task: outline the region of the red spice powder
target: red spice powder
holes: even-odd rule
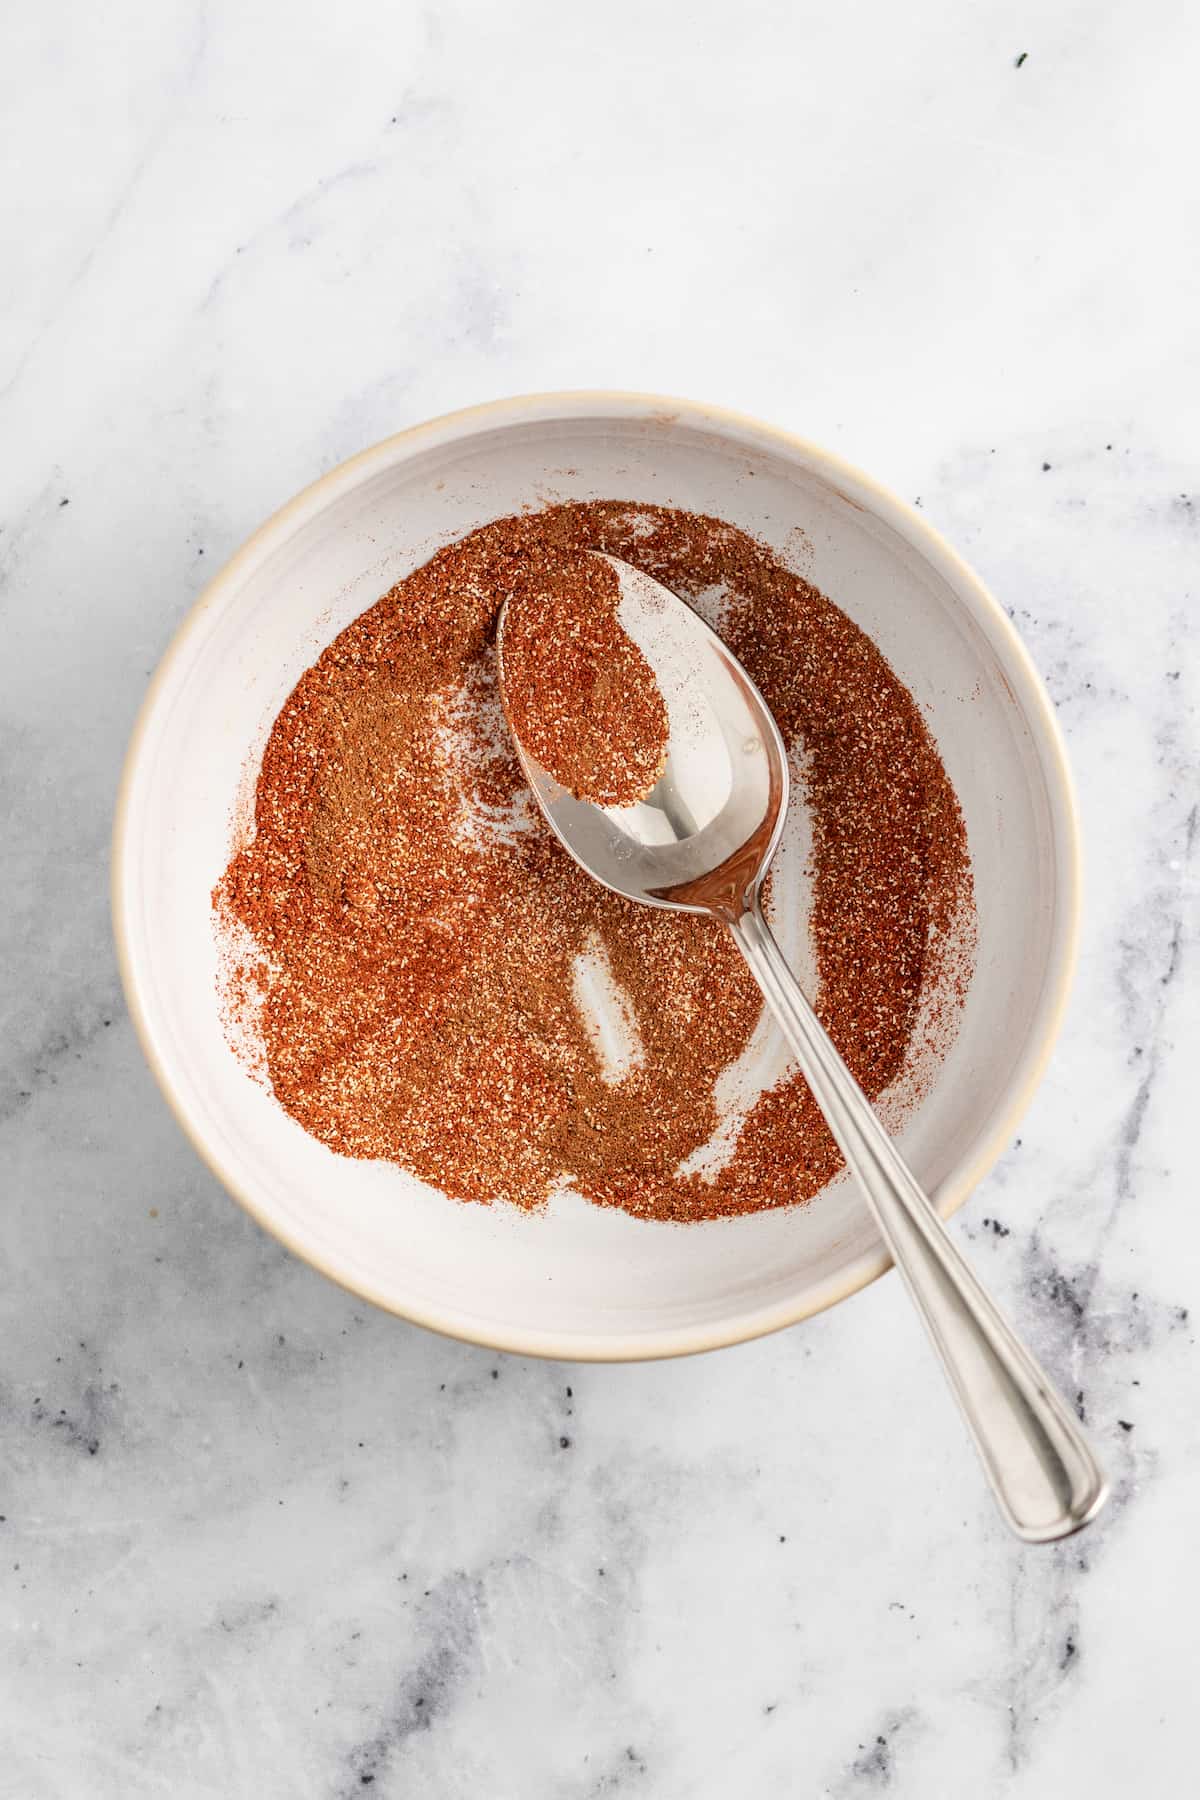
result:
[[[762,1010],[760,996],[726,933],[711,921],[638,906],[599,887],[560,848],[527,792],[499,710],[492,632],[502,602],[543,588],[570,555],[598,548],[637,566],[688,599],[720,592],[719,628],[770,703],[793,756],[793,806],[807,807],[812,829],[810,930],[818,977],[816,1008],[868,1095],[877,1097],[903,1070],[923,1000],[944,1040],[970,973],[973,939],[970,865],[961,811],[918,707],[872,643],[835,605],[750,536],[711,517],[612,500],[566,505],[493,523],[444,548],[346,629],[300,680],[274,723],[258,775],[254,839],[234,856],[213,896],[235,1007],[254,1020],[274,1095],[305,1128],[341,1154],[394,1161],[457,1199],[539,1206],[566,1181],[592,1201],[655,1219],[699,1220],[808,1200],[840,1169],[840,1158],[803,1079],[792,1073],[754,1100],[740,1122],[732,1153],[703,1172],[680,1172],[721,1124],[714,1086],[745,1047]],[[575,992],[586,959],[603,964],[636,1032],[634,1055],[614,1071]],[[257,945],[254,980],[239,993],[236,971],[247,930]]]
[[[662,771],[669,734],[668,712],[651,667],[619,621],[620,581],[613,565],[600,556],[565,548],[533,570],[508,598],[503,621],[504,700],[513,730],[526,751],[555,780],[577,798],[602,806],[622,806],[641,800],[650,792]]]

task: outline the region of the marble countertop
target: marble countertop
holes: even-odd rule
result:
[[[5,976],[0,1044],[0,1794],[26,1800],[336,1800],[362,1792],[436,1800],[651,1800],[1179,1795],[1194,1785],[1200,1447],[1196,1344],[1200,1227],[1186,1138],[1200,1056],[1196,955],[1198,458],[1195,16],[1178,0],[1127,8],[777,4],[410,5],[115,1],[102,9],[18,8],[0,80],[0,573]],[[1078,773],[1089,873],[1082,965],[1066,1032],[1019,1139],[952,1227],[1086,1417],[1117,1488],[1103,1521],[1065,1546],[1030,1552],[1005,1536],[895,1277],[801,1328],[735,1351],[668,1365],[582,1368],[508,1359],[408,1328],[337,1291],[259,1232],[198,1163],[152,1084],[123,1007],[110,939],[105,869],[116,772],[148,674],[206,577],[279,502],[344,456],[412,421],[497,394],[575,385],[639,388],[715,400],[800,429],[919,502],[1008,605],[1051,687]]]

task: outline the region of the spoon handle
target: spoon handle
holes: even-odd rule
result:
[[[870,1204],[878,1229],[915,1302],[967,1422],[1001,1510],[1014,1532],[1027,1543],[1049,1542],[1068,1535],[1094,1519],[1108,1496],[1107,1482],[1072,1413],[982,1287],[883,1127],[804,995],[768,929],[757,901],[728,927],[792,1048],[838,1145]]]

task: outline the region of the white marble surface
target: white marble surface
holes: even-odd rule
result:
[[[1196,1333],[1200,1242],[1191,1129],[1200,1052],[1196,970],[1198,524],[1194,72],[1200,34],[1188,5],[810,4],[376,4],[113,3],[9,9],[0,72],[0,565],[5,972],[0,1050],[0,1794],[24,1800],[376,1795],[499,1800],[895,1795],[900,1800],[1185,1794],[1194,1790],[1200,1479]],[[740,1350],[666,1366],[582,1369],[497,1358],[372,1314],[267,1241],[198,1165],[145,1071],[117,986],[105,893],[109,819],[122,748],[150,669],[206,577],[265,514],[324,467],[407,422],[503,392],[582,385],[648,388],[722,401],[800,429],[919,500],[1008,603],[1052,687],[1079,776],[1090,869],[1083,963],[1068,1028],[1021,1138],[954,1226],[1092,1425],[1118,1487],[1105,1521],[1063,1548],[1025,1552],[1004,1536],[894,1277],[806,1327]]]

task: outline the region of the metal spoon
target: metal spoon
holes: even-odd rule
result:
[[[779,840],[788,801],[789,775],[784,743],[763,697],[721,640],[686,603],[632,566],[609,557],[621,581],[620,621],[651,664],[667,705],[671,733],[663,773],[647,799],[633,806],[603,809],[572,797],[515,742],[533,792],[561,843],[580,865],[605,886],[643,904],[711,915],[731,931],[870,1206],[883,1241],[903,1276],[960,1405],[1003,1515],[1021,1540],[1037,1544],[1066,1536],[1094,1519],[1107,1498],[1108,1484],[1070,1410],[985,1292],[876,1116],[791,973],[765,921],[759,900],[762,883]],[[503,689],[504,614],[497,633]]]

